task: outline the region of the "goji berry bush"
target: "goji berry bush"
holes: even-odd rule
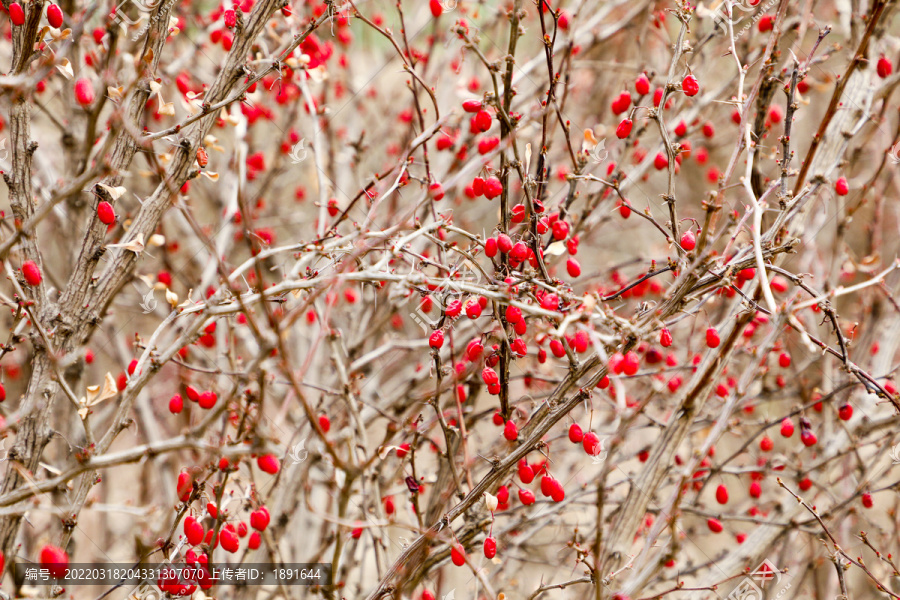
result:
[[[0,230],[5,335],[0,335],[0,585],[5,597],[154,597],[413,599],[898,598],[899,398],[894,380],[900,340],[897,175],[900,164],[896,4],[893,0],[715,0],[695,5],[682,0],[246,0],[2,1],[0,166],[7,190]],[[34,582],[18,567],[36,565],[59,578],[70,564],[197,566],[202,576],[186,579],[167,569],[144,584]],[[303,585],[234,586],[213,580],[215,566],[328,564],[329,576]]]

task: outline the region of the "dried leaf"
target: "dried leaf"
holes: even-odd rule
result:
[[[173,292],[170,289],[166,288],[165,293],[167,303],[174,309],[178,306],[178,296]]]
[[[136,254],[140,254],[143,252],[144,248],[143,234],[138,234],[137,238],[127,243],[121,244],[110,244],[106,247],[111,248],[122,248],[129,251],[133,252]]]
[[[175,114],[174,104],[171,102],[162,104],[159,108],[157,112],[161,115],[174,116]]]
[[[128,190],[123,186],[112,187],[105,184],[96,184],[107,193],[114,201],[118,199]]]
[[[63,58],[60,63],[56,67],[60,72],[65,77],[70,80],[74,78],[74,73],[69,59]]]
[[[556,241],[551,244],[545,251],[545,255],[558,256],[563,254],[567,251],[566,247],[564,243],[560,241]]]
[[[592,129],[584,129],[584,145],[588,145],[591,148],[595,147],[598,143],[598,141],[596,138]]]
[[[87,396],[82,400],[82,404],[86,407],[91,407],[118,394],[118,389],[115,380],[111,374],[107,371],[102,387],[99,385],[94,385],[86,387]]]
[[[157,247],[162,247],[166,242],[166,238],[161,234],[154,234],[149,237],[148,243],[150,246]]]
[[[107,93],[110,99],[117,101],[122,99],[123,95],[124,88],[120,86],[121,87],[117,87],[107,86]]]
[[[203,171],[201,174],[206,177],[212,181],[218,181],[220,175],[216,172]]]

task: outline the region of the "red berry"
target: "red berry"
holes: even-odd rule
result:
[[[48,21],[51,27],[58,29],[63,25],[64,16],[62,11],[58,5],[54,4],[49,4],[47,11],[47,15]]]
[[[270,522],[270,515],[268,510],[264,507],[260,507],[260,508],[252,512],[250,518],[250,526],[259,531],[262,531],[266,529]]]
[[[596,456],[600,453],[602,446],[598,436],[593,432],[589,432],[584,434],[582,442],[585,453],[591,456]]]
[[[709,327],[706,332],[706,343],[709,348],[715,348],[719,346],[720,342],[720,338],[717,330],[713,327]]]
[[[441,329],[433,331],[429,338],[429,343],[430,347],[435,349],[439,349],[443,346],[444,340],[444,333]]]
[[[637,93],[642,96],[648,94],[650,89],[650,82],[645,74],[641,74],[635,82],[635,88]]]
[[[443,13],[443,8],[439,0],[430,0],[429,5],[430,10],[433,17],[437,18]]]
[[[753,481],[750,486],[749,491],[749,495],[754,498],[759,498],[761,494],[761,487],[758,481]]]
[[[698,80],[692,75],[687,75],[682,82],[682,89],[686,96],[693,96],[698,93],[700,88]]]
[[[633,120],[626,118],[620,122],[616,129],[616,136],[620,139],[624,139],[628,137],[632,129],[633,125]]]
[[[725,485],[718,485],[716,492],[716,499],[718,503],[723,505],[727,503],[729,498],[727,488]]]
[[[852,418],[853,414],[853,407],[849,404],[844,404],[839,407],[838,413],[841,420],[848,421]]]
[[[815,445],[817,442],[817,438],[813,432],[807,429],[801,430],[801,440],[804,445],[808,447]]]
[[[51,545],[46,545],[41,549],[40,558],[41,567],[48,570],[51,576],[57,579],[63,579],[66,573],[69,559],[67,553],[61,548]]]
[[[465,563],[465,550],[461,546],[454,544],[451,550],[451,559],[454,565],[459,566],[463,566]]]
[[[323,414],[318,417],[318,422],[320,427],[324,433],[328,433],[330,429],[330,418],[325,414]]]
[[[667,167],[669,163],[668,164],[668,159],[665,153],[660,152],[656,156],[654,160],[654,166],[657,170],[661,170]]]
[[[11,22],[15,26],[22,26],[25,22],[25,14],[22,6],[18,2],[14,2],[9,5],[8,10]]]
[[[98,219],[105,225],[110,225],[115,222],[116,218],[115,212],[111,204],[106,201],[101,201],[98,205],[97,211]]]
[[[766,452],[771,451],[774,447],[774,443],[772,439],[767,435],[761,439],[759,444],[761,451]]]
[[[874,503],[872,497],[870,493],[864,493],[861,498],[862,503],[865,508],[872,508]]]
[[[891,61],[882,55],[877,62],[876,69],[877,73],[880,78],[886,78],[892,73],[893,67]]]
[[[512,420],[508,420],[505,425],[503,434],[505,439],[509,441],[515,441],[518,436],[518,432],[516,424]]]
[[[42,275],[40,269],[35,262],[29,260],[23,263],[21,269],[24,278],[27,284],[31,286],[36,286],[40,284],[42,280]]]
[[[573,443],[581,443],[584,437],[582,429],[577,423],[572,423],[569,428],[568,435],[569,440]]]
[[[531,466],[526,463],[520,463],[518,470],[518,474],[520,479],[523,484],[530,484],[534,480],[535,474],[534,470]]]
[[[691,230],[687,230],[682,236],[681,239],[680,244],[683,249],[687,251],[692,251],[696,246],[696,239],[694,234]]]
[[[835,183],[835,191],[839,196],[843,196],[848,194],[849,190],[849,186],[846,177],[840,177]]]
[[[194,546],[201,544],[205,535],[205,531],[202,525],[198,522],[192,516],[188,516],[185,520],[183,526],[183,530],[189,543]]]
[[[474,122],[478,132],[483,132],[487,131],[491,128],[492,120],[490,113],[484,110],[480,110],[474,118]]]
[[[622,372],[628,376],[633,376],[639,371],[639,357],[635,352],[630,351],[624,355],[622,362]]]
[[[429,193],[434,200],[438,201],[444,198],[445,194],[442,186],[439,182],[435,182],[429,185]]]
[[[200,407],[208,410],[214,407],[217,401],[217,395],[215,392],[207,390],[200,394],[198,401]]]
[[[88,78],[79,78],[74,85],[74,89],[76,100],[81,106],[87,106],[93,103],[95,94],[93,86]]]
[[[224,527],[219,534],[219,540],[223,549],[230,553],[235,553],[239,548],[239,539],[236,533]]]
[[[781,423],[781,427],[780,431],[782,436],[786,438],[790,438],[793,434],[795,429],[793,422],[788,418],[784,418]]]
[[[248,540],[248,549],[254,550],[259,548],[261,544],[261,537],[259,532],[253,532],[250,536]]]
[[[784,368],[788,368],[791,364],[791,355],[785,352],[783,352],[779,355],[778,362],[780,367]]]
[[[669,347],[673,344],[673,339],[671,333],[668,329],[664,327],[660,333],[660,344],[664,347]]]
[[[482,109],[483,105],[482,101],[478,100],[467,100],[462,103],[462,107],[465,112],[472,113],[478,113]]]
[[[503,186],[499,179],[495,177],[491,177],[484,181],[483,188],[483,193],[486,198],[490,200],[501,195],[503,191]]]
[[[177,495],[182,502],[187,501],[192,491],[192,479],[190,474],[185,471],[181,471],[178,476],[176,488]]]
[[[491,537],[487,537],[484,542],[484,554],[486,558],[491,559],[496,556],[496,542],[495,538]]]
[[[570,277],[575,278],[579,277],[581,273],[581,269],[580,265],[577,260],[573,258],[568,258],[566,264],[567,272]]]
[[[174,394],[170,399],[168,407],[169,407],[169,411],[173,414],[179,414],[183,409],[183,397],[179,394]]]
[[[723,531],[723,525],[719,520],[714,518],[710,518],[707,522],[708,527],[711,532],[715,533],[719,533]]]
[[[535,501],[535,497],[533,493],[529,490],[520,487],[518,494],[519,498],[523,505],[532,505]]]
[[[812,486],[812,481],[807,477],[803,478],[798,484],[799,489],[802,491],[808,491]]]
[[[262,471],[273,475],[278,473],[280,466],[278,458],[272,454],[266,454],[258,457],[257,460],[257,465]]]

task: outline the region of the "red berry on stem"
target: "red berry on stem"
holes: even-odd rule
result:
[[[616,136],[620,139],[624,139],[628,137],[632,129],[633,125],[633,120],[626,118],[620,122],[616,129]]]
[[[465,563],[465,550],[461,546],[454,544],[451,550],[451,559],[454,565],[459,566],[463,566]]]
[[[251,513],[250,522],[251,527],[259,531],[262,531],[266,529],[270,522],[270,514],[266,507],[261,507]]]
[[[429,336],[429,344],[431,348],[435,349],[439,349],[443,346],[444,340],[444,334],[442,330],[436,330]]]
[[[74,89],[76,100],[81,106],[87,106],[93,103],[95,94],[93,86],[89,79],[85,78],[79,78],[74,85]]]
[[[793,422],[788,418],[782,419],[780,432],[782,436],[786,438],[790,438],[793,434],[795,429]]]
[[[11,22],[15,26],[19,26],[24,25],[25,21],[25,15],[24,10],[21,4],[17,2],[12,2],[9,6],[8,10]]]
[[[708,527],[711,532],[715,533],[719,533],[723,531],[723,525],[719,520],[714,518],[710,518],[707,522]]]
[[[713,327],[709,327],[706,332],[706,343],[709,348],[715,348],[719,346],[720,342],[720,338],[717,330]]]
[[[681,247],[686,251],[692,251],[696,246],[696,239],[693,232],[690,230],[688,230],[682,235],[680,243]]]
[[[582,443],[585,453],[591,456],[596,456],[601,452],[602,445],[598,436],[593,432],[589,432],[583,435]]]
[[[512,441],[516,440],[518,436],[518,432],[516,424],[512,420],[508,420],[505,425],[503,434],[505,439]]]
[[[40,269],[35,262],[29,260],[23,263],[21,269],[24,278],[27,284],[31,286],[36,286],[40,284],[42,280],[42,275]]]
[[[886,78],[891,75],[893,68],[891,61],[882,55],[877,62],[876,69],[877,73],[880,78]]]
[[[686,96],[693,96],[698,93],[700,88],[698,80],[694,76],[689,74],[683,79],[682,84],[682,89]]]
[[[834,187],[836,192],[839,196],[843,196],[848,194],[849,190],[849,185],[847,179],[844,177],[840,177],[835,183]]]
[[[650,82],[645,74],[641,74],[635,82],[635,88],[637,93],[642,96],[648,94],[650,89]]]
[[[65,577],[69,560],[67,553],[61,548],[51,545],[46,545],[41,549],[40,556],[40,561],[41,567],[48,570],[51,576],[57,579],[62,579]]]
[[[48,21],[51,27],[58,29],[62,27],[64,19],[63,13],[59,6],[55,4],[51,4],[48,6],[47,13]]]
[[[727,488],[724,484],[717,486],[716,495],[716,499],[718,503],[723,505],[727,503],[729,498]]]
[[[280,466],[278,458],[272,454],[266,454],[258,457],[257,460],[257,464],[261,471],[274,475],[278,473]]]
[[[583,439],[584,435],[581,427],[576,423],[572,423],[569,428],[568,435],[569,440],[573,443],[581,443]]]
[[[849,404],[844,404],[839,407],[838,412],[839,417],[841,420],[848,421],[852,418],[853,414],[853,407]]]
[[[183,409],[183,397],[179,394],[174,394],[170,399],[168,407],[170,412],[173,414],[179,414]]]
[[[106,201],[101,201],[98,205],[97,212],[98,218],[103,224],[108,226],[115,222],[116,218],[115,212],[111,204]]]
[[[664,327],[660,333],[660,344],[664,347],[669,347],[673,344],[673,339],[671,333],[668,329]]]
[[[486,558],[491,559],[496,556],[496,546],[497,546],[495,538],[491,537],[487,537],[484,542],[484,554]]]

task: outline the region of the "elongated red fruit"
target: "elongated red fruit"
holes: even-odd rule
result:
[[[63,13],[59,6],[55,4],[49,4],[47,11],[47,15],[48,21],[51,27],[58,29],[62,27],[64,19]]]
[[[94,99],[94,90],[90,81],[86,78],[80,78],[75,82],[74,89],[76,99],[79,104],[83,106],[87,106],[93,103]]]
[[[25,22],[25,15],[23,7],[18,2],[14,2],[9,5],[8,10],[11,22],[15,26],[22,26]]]
[[[36,286],[40,284],[42,280],[42,276],[39,266],[33,261],[30,260],[23,263],[21,270],[25,280],[31,286]]]

